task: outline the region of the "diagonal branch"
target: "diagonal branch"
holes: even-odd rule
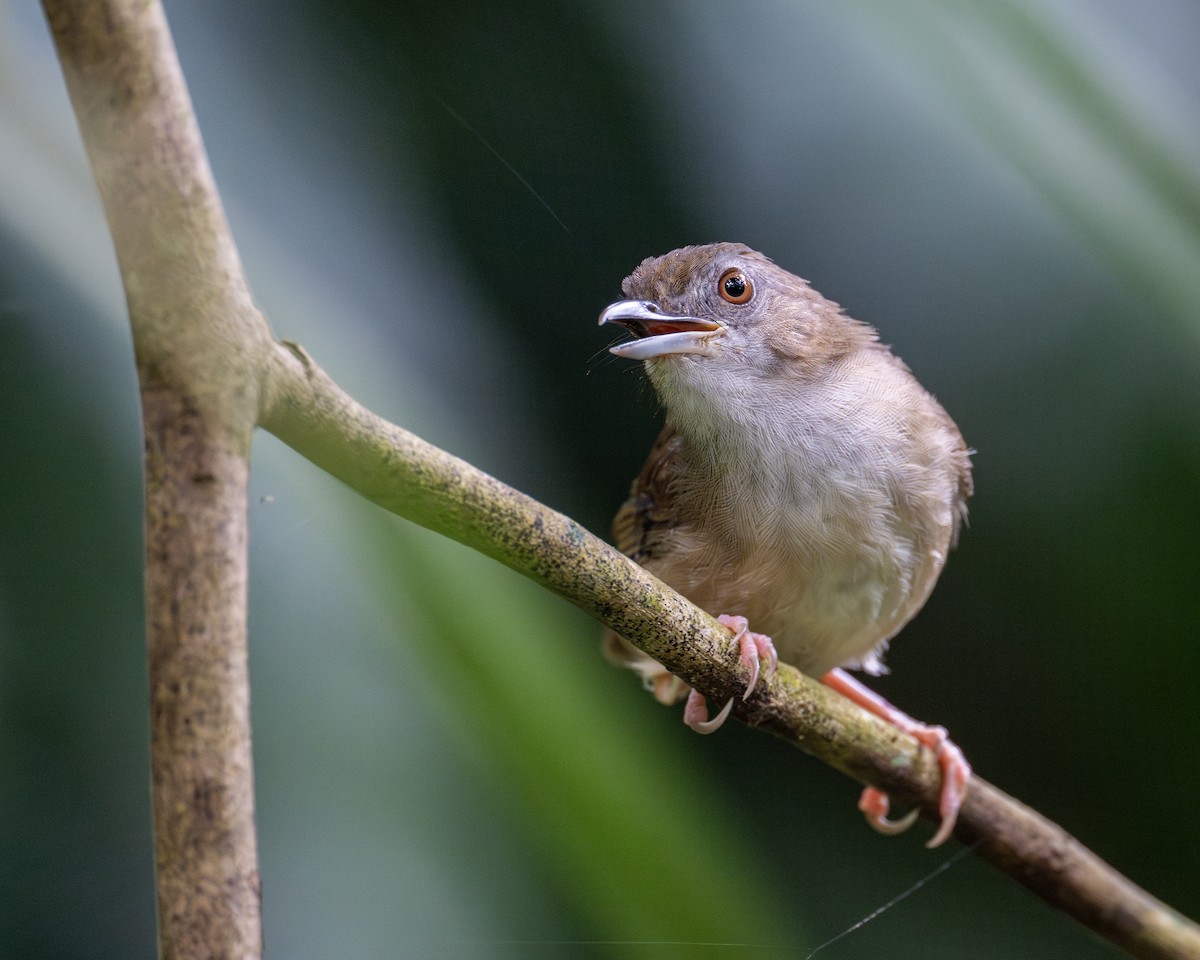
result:
[[[367,410],[342,391],[297,344],[278,345],[268,369],[262,425],[313,462],[386,509],[453,538],[500,561],[575,604],[634,643],[716,703],[739,695],[746,685],[731,634],[714,619],[571,520]],[[1058,826],[981,779],[972,778],[955,832],[957,839],[976,845],[979,854],[1050,903],[1137,957],[1194,960],[1200,956],[1200,929],[1121,875]],[[870,783],[919,806],[935,820],[941,778],[936,762],[915,741],[791,668],[782,665],[775,676],[762,679],[748,703],[735,699],[734,717],[775,734],[863,783]]]

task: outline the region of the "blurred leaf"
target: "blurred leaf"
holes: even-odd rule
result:
[[[1200,175],[1193,156],[1168,142],[1127,97],[1117,96],[1112,62],[1068,32],[1069,24],[1051,17],[1045,6],[1019,0],[980,2],[941,0],[905,4],[860,0],[855,5],[862,29],[890,47],[898,39],[909,49],[911,60],[929,73],[942,96],[957,104],[963,116],[1000,156],[1007,158],[1084,235],[1137,285],[1142,295],[1195,340],[1200,338]]]

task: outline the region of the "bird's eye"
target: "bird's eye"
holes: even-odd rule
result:
[[[753,287],[751,281],[741,269],[735,268],[730,268],[721,275],[718,283],[718,287],[721,297],[728,302],[737,305],[743,304],[749,301],[753,295]]]

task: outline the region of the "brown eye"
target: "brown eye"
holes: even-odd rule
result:
[[[721,276],[718,282],[718,286],[721,297],[728,302],[737,305],[743,304],[749,301],[753,294],[753,287],[750,280],[743,271],[737,268],[732,268],[725,271]]]

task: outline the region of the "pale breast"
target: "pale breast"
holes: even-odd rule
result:
[[[955,530],[965,450],[952,455],[958,432],[946,437],[937,404],[914,382],[900,409],[893,391],[837,392],[833,403],[815,389],[755,430],[738,429],[736,441],[723,443],[720,459],[685,437],[683,455],[690,461],[672,490],[679,524],[667,534],[649,569],[710,612],[745,615],[754,629],[772,636],[782,659],[805,672],[818,675],[838,665],[882,671],[878,658],[889,640],[923,606],[941,570]]]

